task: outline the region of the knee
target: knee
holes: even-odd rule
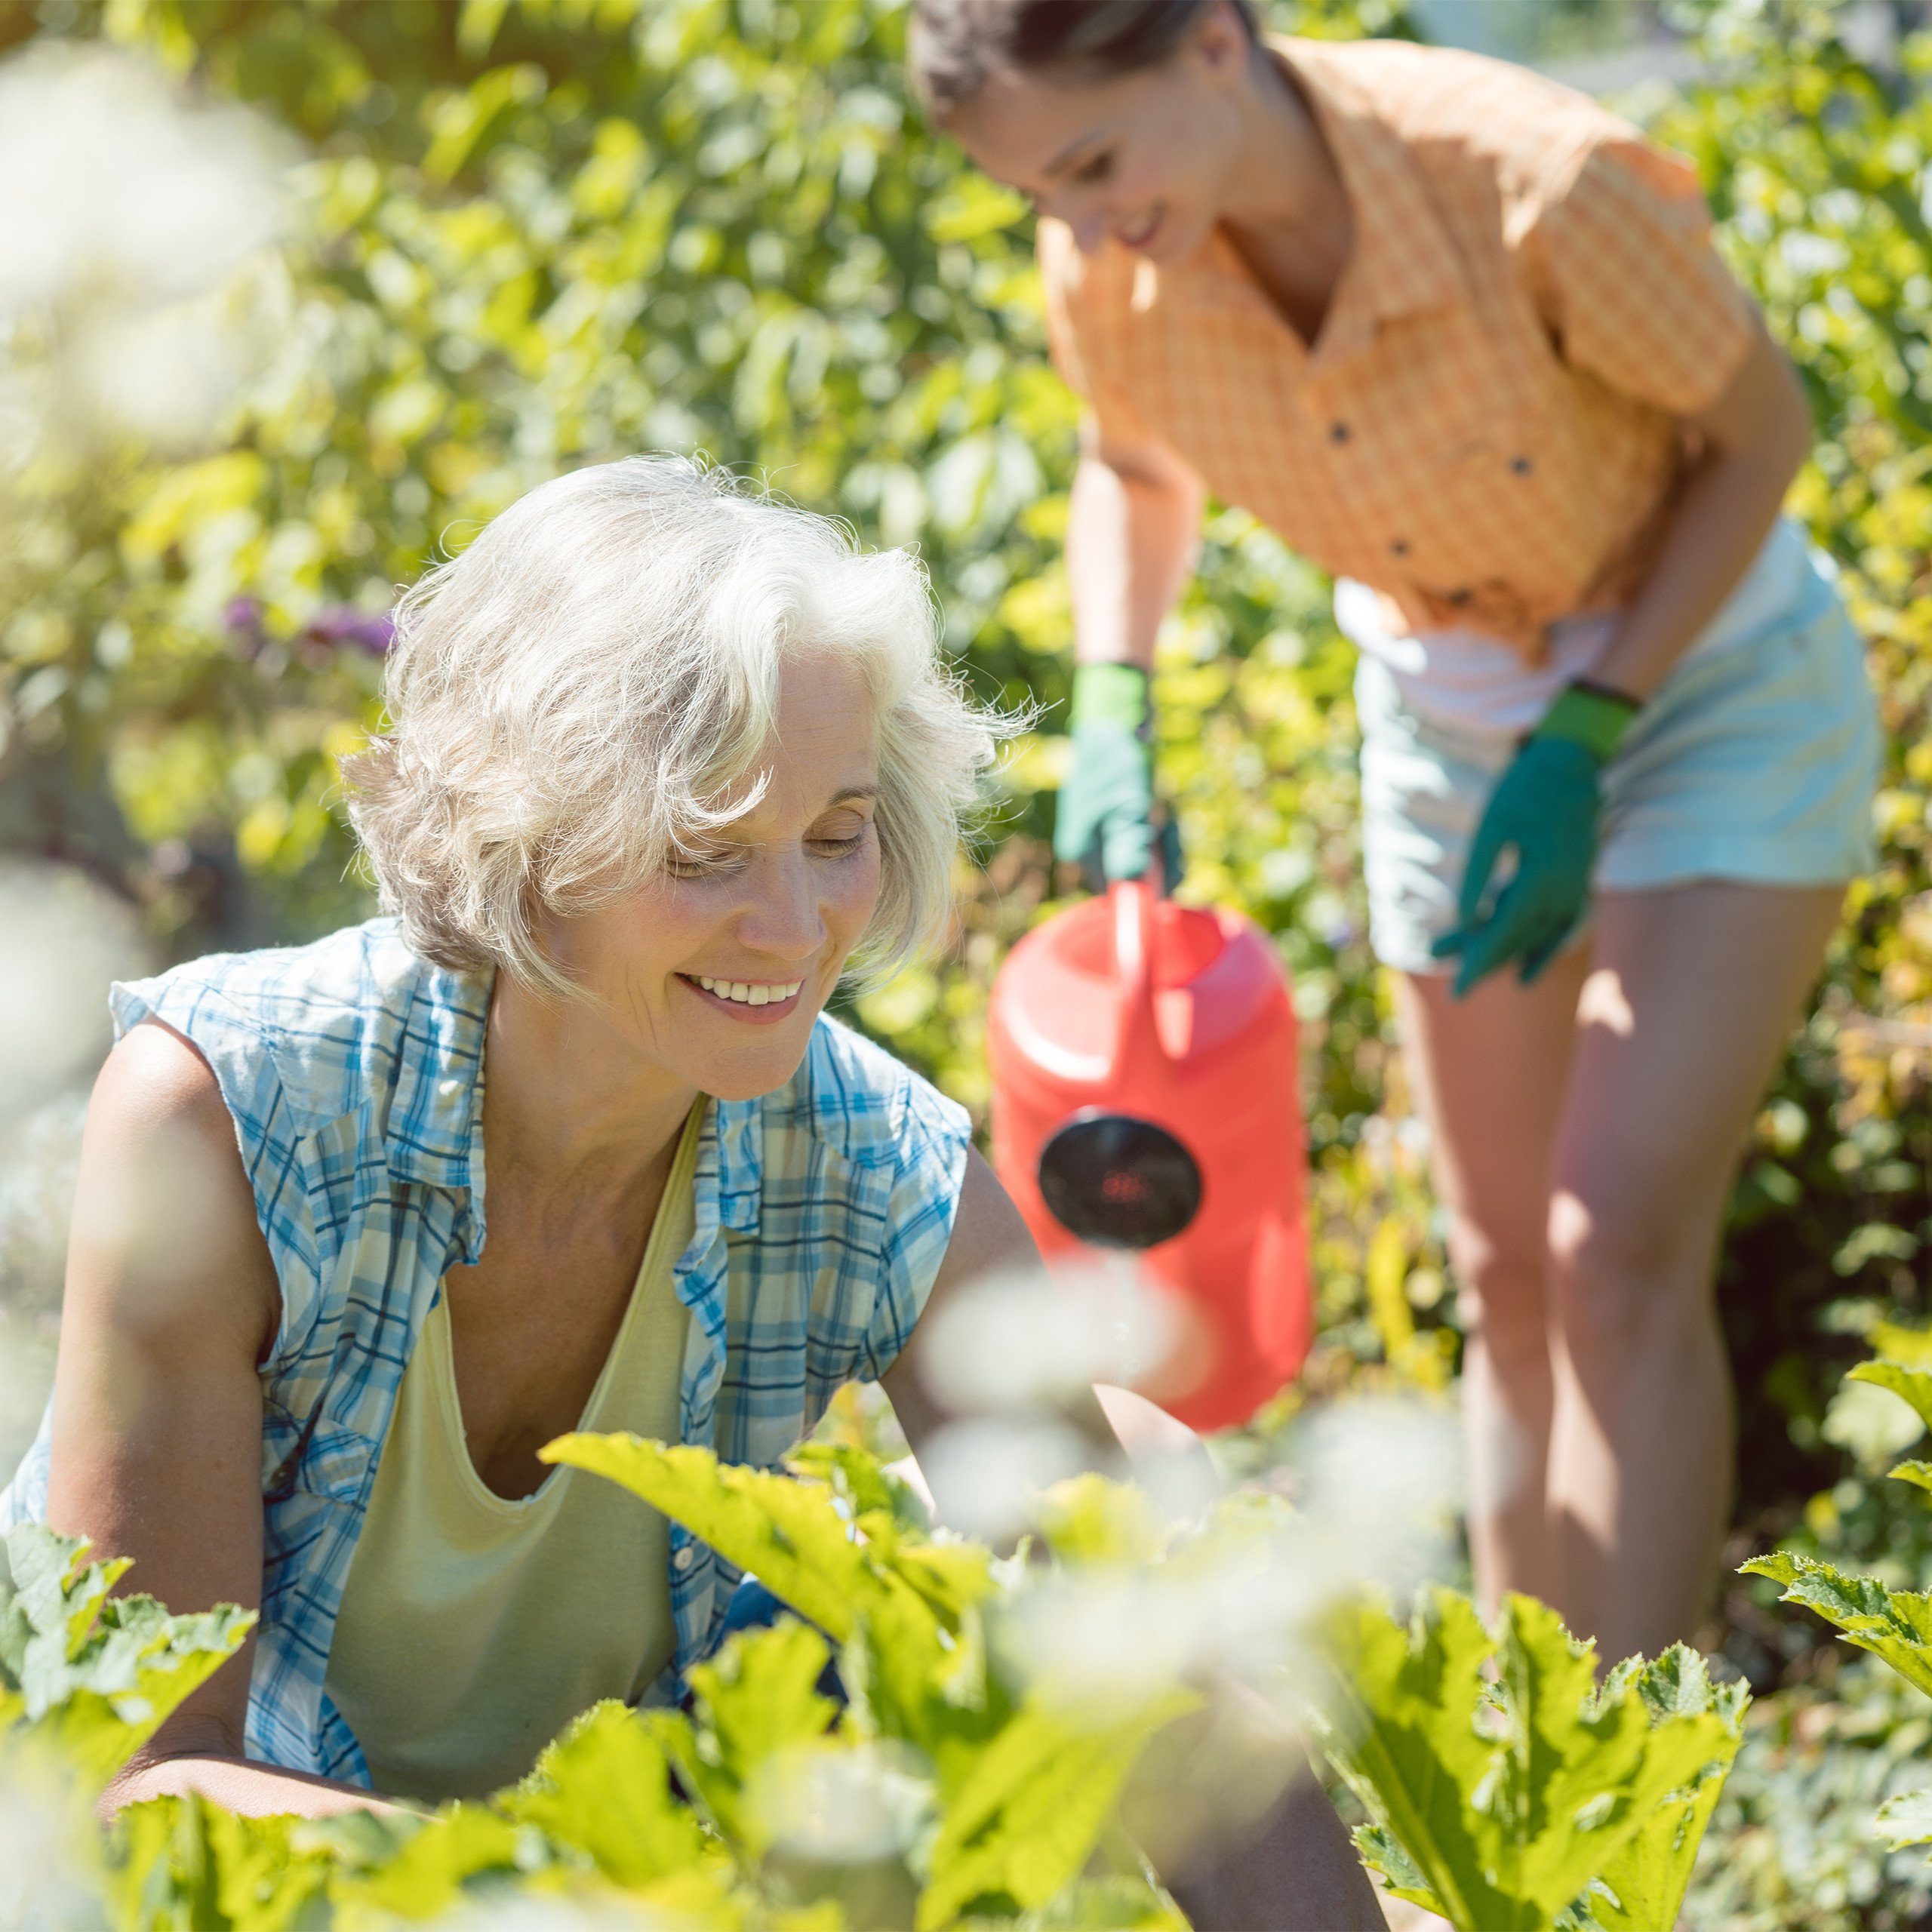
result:
[[[1459,1218],[1451,1229],[1447,1247],[1458,1288],[1457,1309],[1464,1334],[1480,1337],[1493,1361],[1505,1369],[1514,1360],[1543,1363],[1547,1355],[1546,1258],[1541,1238],[1528,1232],[1498,1232]]]
[[[1552,1192],[1547,1247],[1552,1312],[1575,1352],[1629,1353],[1692,1321],[1708,1318],[1707,1297],[1698,1278],[1708,1268],[1709,1238],[1691,1226],[1667,1184],[1614,1175],[1559,1183]]]

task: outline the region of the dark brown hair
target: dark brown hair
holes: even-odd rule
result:
[[[942,120],[972,98],[995,73],[1060,70],[1071,78],[1108,78],[1160,65],[1171,55],[1217,0],[915,0],[909,31],[909,67],[913,89],[930,113]],[[1258,39],[1258,27],[1250,0],[1229,0],[1251,38]]]

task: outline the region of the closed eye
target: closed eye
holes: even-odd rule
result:
[[[721,875],[733,869],[743,860],[743,851],[738,848],[723,848],[672,856],[666,861],[666,872],[672,877],[681,879],[693,879]]]
[[[1112,150],[1104,150],[1081,163],[1072,171],[1072,178],[1079,183],[1091,185],[1101,182],[1111,176],[1115,164],[1115,155]]]
[[[814,850],[825,856],[842,857],[856,851],[865,841],[872,823],[867,821],[848,834],[826,835],[823,835],[808,841]]]

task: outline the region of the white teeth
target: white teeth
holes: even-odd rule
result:
[[[704,975],[692,975],[698,986],[715,996],[754,1007],[783,1002],[801,990],[802,981],[779,984],[718,980]]]

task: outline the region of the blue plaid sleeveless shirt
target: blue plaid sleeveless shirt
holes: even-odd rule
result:
[[[488,980],[429,965],[405,946],[395,921],[380,918],[303,948],[208,957],[112,992],[117,1034],[152,1016],[192,1041],[219,1078],[281,1286],[281,1320],[262,1374],[266,1415],[261,1467],[266,1533],[261,1614],[246,1731],[249,1755],[275,1764],[367,1784],[361,1750],[323,1689],[335,1620],[404,1370],[446,1269],[476,1261],[485,1241],[481,1085]],[[774,1466],[810,1431],[841,1384],[884,1373],[917,1321],[949,1240],[970,1139],[965,1112],[873,1044],[822,1017],[795,1077],[761,1098],[708,1104],[694,1183],[695,1231],[675,1267],[676,1290],[691,1313],[681,1388],[681,1435],[728,1460]],[[651,1697],[674,1697],[683,1672],[714,1647],[737,1572],[675,1524],[669,1553],[678,1653]],[[47,1424],[0,1501],[0,1528],[45,1515],[50,1442]]]

